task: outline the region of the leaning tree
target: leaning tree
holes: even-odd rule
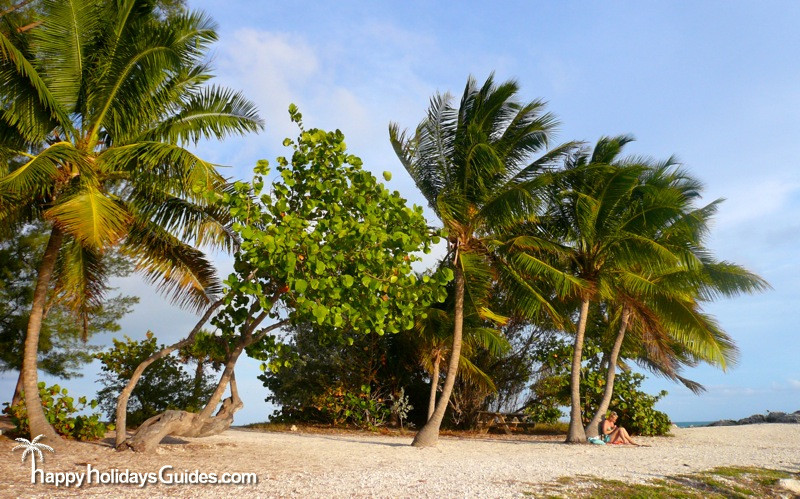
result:
[[[437,444],[439,429],[451,396],[459,365],[465,306],[474,310],[485,318],[505,322],[488,308],[493,282],[500,282],[507,292],[515,294],[513,302],[522,313],[532,315],[542,308],[553,312],[547,294],[537,289],[535,281],[526,278],[518,265],[540,277],[545,276],[558,283],[558,287],[569,287],[571,277],[531,257],[526,263],[519,260],[520,252],[508,254],[513,245],[503,244],[505,235],[521,222],[534,220],[542,200],[537,196],[543,178],[541,174],[574,146],[572,142],[558,147],[537,158],[533,156],[547,148],[557,122],[554,116],[544,111],[544,103],[538,100],[523,104],[515,99],[518,89],[517,82],[509,81],[496,85],[491,75],[481,87],[470,77],[458,108],[454,107],[448,94],[432,97],[427,116],[411,135],[401,131],[396,124],[390,125],[390,139],[398,157],[443,225],[447,236],[447,257],[455,271],[455,292],[452,345],[441,397],[432,416],[415,437],[413,446],[431,446]]]
[[[769,289],[768,283],[760,277],[733,263],[717,260],[705,245],[710,223],[720,200],[698,207],[694,203],[700,198],[701,184],[671,160],[658,163],[649,162],[649,167],[640,178],[639,196],[677,199],[681,207],[672,218],[663,218],[646,228],[652,240],[680,257],[669,266],[635,267],[620,269],[614,280],[612,299],[605,303],[610,325],[616,326],[616,333],[603,351],[606,376],[602,397],[592,419],[585,428],[587,437],[597,436],[602,418],[606,415],[613,392],[616,366],[620,358],[632,358],[655,372],[682,383],[696,393],[703,390],[702,385],[679,375],[683,366],[693,366],[702,362],[724,369],[734,364],[738,353],[734,342],[711,316],[703,310],[703,304],[719,297],[730,297]]]
[[[420,280],[411,267],[420,251],[428,252],[438,236],[427,226],[420,206],[409,207],[397,191],[390,192],[362,167],[360,159],[347,153],[341,131],[303,130],[300,115],[293,105],[289,114],[302,128],[297,142],[286,139],[285,144],[294,146],[291,159],[277,158],[278,177],[267,192],[263,190],[269,164],[259,161],[252,183],[237,182],[234,191],[218,199],[240,220],[232,226],[241,239],[232,274],[227,279],[223,298],[210,307],[198,325],[184,340],[151,356],[137,368],[117,403],[117,448],[151,451],[165,436],[206,436],[229,428],[235,412],[242,406],[236,387],[234,367],[242,352],[261,360],[272,360],[263,367],[277,368],[274,362],[287,362],[278,350],[283,346],[272,333],[287,324],[316,323],[345,346],[359,334],[390,334],[413,328],[416,314],[447,296],[445,286],[453,277],[448,268]],[[152,362],[194,342],[195,335],[210,317],[225,353],[222,376],[212,396],[201,412],[167,411],[144,422],[130,439],[124,439],[126,400],[145,368]],[[222,402],[222,396],[229,385],[231,394]],[[223,405],[214,413],[221,400]]]
[[[119,248],[150,281],[157,283],[179,303],[199,311],[206,307],[221,287],[212,265],[195,246],[206,244],[232,250],[234,243],[225,209],[208,202],[207,192],[223,192],[230,187],[214,166],[183,147],[189,143],[259,130],[263,126],[252,104],[236,92],[206,84],[212,75],[205,59],[209,45],[217,39],[213,22],[203,13],[182,11],[166,18],[154,10],[154,2],[146,0],[44,0],[36,6],[37,21],[29,26],[0,30],[0,198],[0,237],[31,221],[45,220],[49,227],[49,238],[40,263],[26,334],[22,371],[32,435],[56,436],[41,408],[37,386],[37,347],[49,289],[53,282],[69,293],[65,302],[82,317],[103,298],[109,274],[101,256],[110,248]]]

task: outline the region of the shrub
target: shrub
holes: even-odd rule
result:
[[[316,408],[335,426],[345,424],[349,424],[361,427],[371,428],[382,426],[391,413],[391,409],[385,404],[383,400],[374,394],[368,385],[362,385],[359,393],[345,390],[341,388],[330,388],[316,399]]]
[[[528,414],[531,422],[540,423],[555,424],[563,415],[562,411],[557,407],[543,404],[538,404],[526,408],[524,412]]]
[[[201,409],[215,387],[212,376],[206,368],[207,364],[216,369],[216,364],[205,359],[194,357],[187,351],[185,360],[175,356],[167,356],[152,363],[144,372],[139,382],[131,395],[128,405],[127,424],[136,427],[149,418],[169,409],[180,409],[195,413]],[[111,420],[115,420],[117,398],[139,364],[164,346],[157,343],[157,338],[149,331],[143,341],[137,341],[125,336],[125,341],[113,340],[113,349],[95,355],[102,363],[100,381],[103,387],[98,393],[100,406]],[[197,367],[193,376],[185,368],[190,359]]]
[[[390,408],[391,413],[396,416],[399,422],[401,429],[403,429],[404,422],[408,417],[410,411],[413,410],[413,405],[409,403],[408,397],[405,393],[405,389],[401,388],[397,397],[390,395],[388,399],[393,402]]]
[[[651,395],[641,391],[640,387],[645,378],[642,374],[623,370],[616,375],[614,386],[614,390],[609,408],[618,414],[621,426],[625,427],[630,433],[647,436],[658,436],[668,434],[671,428],[671,422],[669,417],[666,413],[656,410],[654,405],[668,393],[663,390],[656,395]],[[584,409],[584,416],[588,418],[592,417],[602,396],[602,390],[605,385],[604,372],[588,371],[585,377],[586,382],[582,388],[587,394],[591,394],[590,402]]]
[[[39,391],[46,418],[58,434],[77,440],[94,440],[102,438],[108,430],[114,430],[114,424],[106,424],[100,421],[100,414],[82,415],[75,416],[74,414],[83,411],[87,406],[95,409],[99,403],[95,400],[87,401],[86,397],[79,397],[76,405],[74,398],[69,396],[67,388],[62,388],[57,384],[47,388],[45,382],[38,382]],[[19,434],[28,434],[30,430],[23,391],[20,403],[12,406],[5,404],[4,412],[8,413]]]

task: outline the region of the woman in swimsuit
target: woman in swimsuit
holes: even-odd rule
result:
[[[616,424],[618,417],[617,413],[612,411],[608,417],[604,421],[602,427],[602,438],[606,443],[617,444],[622,444],[639,445],[631,439],[625,428],[617,427]]]

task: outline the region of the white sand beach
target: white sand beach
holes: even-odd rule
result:
[[[758,466],[797,472],[800,468],[800,425],[762,424],[749,426],[675,429],[672,437],[637,439],[650,447],[567,445],[540,437],[442,438],[437,448],[421,449],[409,447],[411,437],[376,436],[365,434],[282,433],[230,430],[218,436],[201,439],[171,440],[152,455],[113,451],[106,443],[63,443],[55,454],[46,453],[45,462],[38,467],[45,471],[84,472],[88,463],[103,473],[113,468],[138,472],[157,472],[162,466],[171,465],[175,471],[228,472],[256,472],[258,485],[146,485],[143,489],[130,485],[83,485],[79,494],[124,497],[215,497],[220,496],[275,497],[512,497],[535,492],[544,484],[565,476],[587,475],[639,483],[669,475],[705,470],[719,466]],[[0,465],[0,496],[75,496],[79,490],[43,484],[30,484],[30,458],[20,462],[21,452],[10,453],[16,443],[4,436],[0,438],[0,453],[5,456]]]

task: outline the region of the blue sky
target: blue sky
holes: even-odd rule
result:
[[[246,179],[256,160],[282,154],[281,139],[296,135],[285,110],[292,101],[300,107],[308,126],[343,130],[350,150],[377,174],[387,169],[395,175],[390,185],[416,204],[424,204],[388,144],[387,124],[392,120],[411,128],[420,121],[432,93],[448,91],[459,96],[469,74],[481,81],[494,71],[498,80],[518,79],[524,100],[545,99],[562,124],[556,141],[579,140],[594,141],[600,136],[632,132],[638,139],[627,152],[664,158],[674,154],[705,183],[707,200],[724,197],[710,242],[719,257],[741,264],[765,277],[775,289],[766,293],[713,303],[708,307],[741,348],[740,365],[725,373],[700,366],[689,373],[709,390],[699,397],[680,386],[653,377],[647,383],[648,391],[666,389],[671,393],[658,405],[676,421],[738,418],[768,410],[800,410],[800,342],[793,317],[800,302],[800,259],[796,248],[800,243],[800,104],[800,2],[505,2],[499,7],[489,2],[285,2],[189,0],[189,6],[207,11],[219,24],[220,42],[213,47],[217,82],[244,91],[259,107],[268,127],[262,134],[198,146],[204,157],[227,167],[228,174]],[[172,307],[140,281],[122,281],[122,291],[143,297],[135,312],[125,319],[123,333],[139,339],[151,328],[162,341],[174,340],[188,333],[194,318]],[[258,363],[242,360],[236,372],[246,403],[236,423],[264,420],[270,409],[262,402],[267,392],[255,378]],[[66,382],[77,393],[94,394],[96,365],[82,379]],[[0,376],[3,394],[13,389],[13,376]],[[228,258],[218,258],[223,274],[231,267]],[[93,341],[110,344],[110,338],[97,338]]]

